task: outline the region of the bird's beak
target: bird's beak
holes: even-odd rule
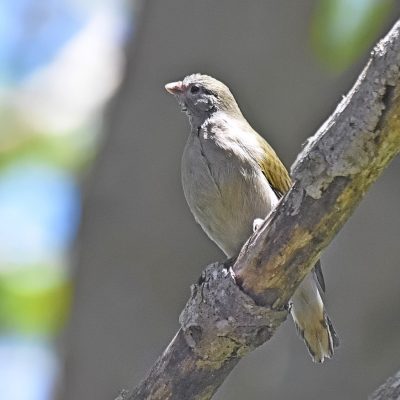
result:
[[[182,94],[185,88],[181,80],[176,82],[172,82],[165,85],[165,89],[171,94],[176,95]]]

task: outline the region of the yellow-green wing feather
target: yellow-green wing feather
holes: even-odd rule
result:
[[[275,152],[272,148],[264,139],[260,138],[261,140],[261,144],[264,150],[265,158],[264,156],[262,160],[258,161],[262,171],[272,188],[279,198],[283,196],[291,187],[291,180],[288,171],[278,157]]]
[[[260,136],[260,143],[263,147],[265,156],[259,163],[263,173],[272,188],[279,198],[283,196],[291,187],[291,180],[287,170],[270,145]],[[325,292],[325,284],[320,261],[318,260],[314,267],[314,275],[319,284],[320,288]],[[337,347],[339,343],[337,336],[332,325],[331,329],[333,333],[334,347]]]

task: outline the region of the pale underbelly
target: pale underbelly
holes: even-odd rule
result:
[[[201,189],[206,186],[214,186],[201,184],[192,186],[193,191],[188,197],[188,203],[197,221],[210,238],[221,248],[228,257],[232,257],[238,254],[242,246],[252,233],[253,221],[257,218],[265,218],[277,201],[275,194],[270,190],[269,186],[264,177],[259,182],[259,177],[256,176],[247,180],[241,177],[236,177],[235,184],[231,184],[228,182],[223,185],[218,185],[218,189],[212,190],[205,193]]]
[[[195,135],[190,135],[182,159],[182,180],[185,196],[189,206],[196,220],[207,234],[224,252],[229,258],[238,254],[242,246],[252,233],[253,221],[257,218],[265,218],[278,201],[277,197],[259,167],[252,159],[238,156],[240,150],[232,151],[222,150],[211,140],[201,140]]]

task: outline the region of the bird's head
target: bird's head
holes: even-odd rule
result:
[[[177,98],[182,110],[187,113],[192,124],[199,125],[207,119],[214,113],[220,111],[225,112],[233,116],[237,116],[241,115],[239,108],[232,94],[227,86],[221,82],[207,75],[198,74],[194,74],[185,77],[182,81],[173,82],[165,85],[166,90]]]

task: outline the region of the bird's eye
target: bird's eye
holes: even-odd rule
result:
[[[199,86],[195,85],[191,86],[190,92],[193,94],[198,93],[200,90]]]

